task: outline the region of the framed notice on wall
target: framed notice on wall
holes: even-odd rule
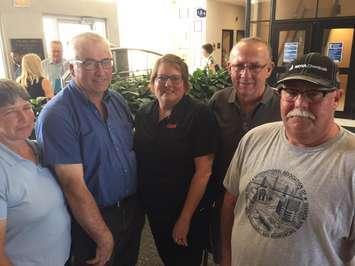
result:
[[[44,59],[43,39],[10,39],[11,49],[11,51],[14,51],[19,53],[22,55],[29,53],[34,53],[38,55],[41,59]]]
[[[330,42],[332,43],[328,43],[328,45],[327,56],[332,59],[335,63],[339,63],[342,61],[343,47],[343,43],[341,42]]]
[[[285,42],[284,47],[284,52],[283,61],[284,63],[288,63],[291,62],[297,58],[298,51],[298,47],[299,43],[297,42]]]

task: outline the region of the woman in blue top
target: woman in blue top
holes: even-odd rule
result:
[[[34,125],[34,116],[27,91],[12,80],[0,80],[0,264],[6,266],[10,265],[23,266],[63,266],[68,258],[70,246],[70,218],[66,208],[62,192],[55,179],[47,168],[40,166],[40,157],[35,143],[28,139]]]

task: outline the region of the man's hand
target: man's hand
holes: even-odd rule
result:
[[[63,164],[61,165],[55,165],[55,170],[62,188],[72,212],[76,220],[89,236],[97,245],[95,258],[88,260],[86,263],[90,265],[103,266],[110,260],[112,254],[114,243],[113,237],[109,229],[102,218],[100,211],[92,195],[86,185],[84,178],[83,165],[81,164]]]
[[[114,245],[114,241],[111,233],[108,234],[97,242],[96,254],[95,258],[86,261],[87,264],[98,266],[103,266],[110,260],[112,253]]]

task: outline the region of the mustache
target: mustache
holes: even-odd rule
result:
[[[300,108],[296,108],[294,109],[288,113],[286,117],[288,118],[295,117],[303,117],[308,118],[312,120],[315,120],[316,118],[314,114],[308,111],[299,109]]]

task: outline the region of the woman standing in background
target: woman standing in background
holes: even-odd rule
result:
[[[22,70],[21,75],[17,78],[17,82],[25,88],[28,92],[32,100],[38,97],[45,97],[50,99],[54,96],[54,92],[49,80],[45,77],[41,63],[40,57],[35,54],[31,53],[23,56],[21,66]]]
[[[207,43],[203,45],[202,46],[202,54],[206,61],[206,65],[205,68],[211,71],[214,73],[221,68],[219,66],[218,63],[217,65],[214,58],[212,54],[213,54],[214,48],[212,44],[208,43]]]

